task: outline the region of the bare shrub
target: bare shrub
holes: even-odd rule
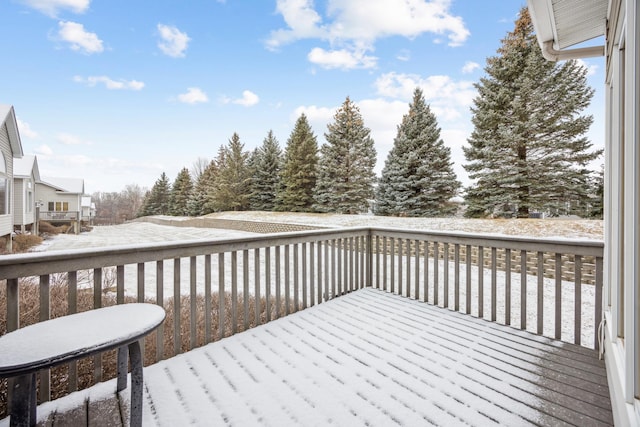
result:
[[[39,221],[39,230],[40,234],[46,234],[55,235],[65,233],[69,227],[68,225],[64,225],[56,226],[52,225],[50,222],[44,221]]]
[[[13,251],[17,253],[21,253],[26,252],[33,247],[41,244],[43,240],[42,237],[31,234],[17,234],[13,239]]]
[[[20,279],[19,286],[20,297],[19,306],[21,327],[36,323],[40,317],[40,289],[38,277]],[[49,287],[50,319],[66,315],[69,308],[67,278],[67,274],[51,274]],[[233,309],[231,293],[224,293],[224,313],[223,336],[227,337],[233,334],[234,322],[238,333],[245,329],[244,295],[239,294],[236,301],[236,316],[232,317]],[[175,306],[173,297],[164,301],[166,318],[163,324],[162,359],[174,356],[174,344]],[[192,349],[190,340],[191,310],[190,297],[185,295],[179,299],[179,326],[180,334],[179,353]],[[69,365],[62,365],[51,369],[51,399],[56,399],[69,393]],[[194,347],[205,345],[205,296],[199,293],[195,299],[196,343]],[[94,385],[94,357],[78,360],[77,367],[78,390]],[[101,296],[101,306],[109,306],[117,304],[114,291],[115,269],[104,269]],[[117,351],[113,350],[103,354],[101,360],[103,381],[115,378],[117,373]],[[220,323],[219,296],[216,292],[211,297],[211,341],[218,341]],[[93,288],[89,287],[79,288],[77,294],[77,312],[93,310],[94,302]],[[153,331],[144,341],[144,366],[156,363],[157,331]],[[7,379],[0,379],[0,419],[7,416]],[[256,326],[255,315],[256,300],[252,295],[248,295],[247,329]],[[277,309],[273,301],[270,305],[270,318],[285,316],[285,303],[284,298]],[[259,316],[260,324],[266,322],[266,300],[262,297],[259,301]],[[0,307],[7,307],[6,282],[2,281],[0,285]],[[0,310],[0,336],[5,334],[7,326],[6,310]],[[137,302],[135,297],[125,296],[125,303]],[[83,281],[92,281],[92,277],[83,277]],[[155,303],[154,299],[147,299],[146,302]],[[290,300],[290,307],[294,306]]]

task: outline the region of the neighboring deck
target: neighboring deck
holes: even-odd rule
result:
[[[188,425],[281,426],[291,425],[406,426],[437,425],[571,425],[613,425],[605,368],[594,350],[553,340],[374,289],[366,288],[145,368],[144,425]],[[40,408],[39,419],[49,412],[48,423],[69,423],[69,413],[55,415],[56,407],[69,409],[84,391],[47,404]],[[116,398],[99,404],[119,422],[120,418]],[[93,387],[91,399],[96,401],[109,392],[108,383]],[[89,410],[76,408],[74,417],[96,417],[91,405]],[[107,420],[104,415],[98,415],[103,426]]]

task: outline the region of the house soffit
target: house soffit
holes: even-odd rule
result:
[[[534,25],[540,44],[553,40],[555,49],[564,49],[584,42],[605,35],[608,0],[528,0],[529,9],[531,13]]]

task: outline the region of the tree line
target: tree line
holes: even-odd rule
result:
[[[403,116],[380,177],[376,178],[373,169],[376,162],[374,143],[357,106],[348,97],[335,114],[324,135],[325,143],[320,147],[305,115],[299,117],[283,148],[270,130],[260,147],[251,152],[246,151],[236,132],[210,162],[199,158],[190,171],[184,167],[172,183],[164,172],[144,198],[137,215],[164,215],[197,216],[219,211],[262,210],[269,211],[324,212],[351,214],[370,212],[380,215],[409,216],[447,216],[456,214],[461,205],[454,202],[456,196],[462,196],[464,215],[468,217],[528,217],[533,213],[602,217],[603,174],[591,171],[587,166],[603,153],[594,149],[586,134],[594,118],[582,113],[593,97],[593,90],[587,85],[585,68],[575,61],[560,63],[546,61],[541,54],[527,9],[522,8],[513,30],[503,39],[497,55],[487,59],[484,76],[475,84],[478,94],[473,102],[472,113],[473,132],[463,148],[466,162],[464,166],[473,182],[463,189],[454,172],[450,149],[444,145],[437,121],[420,88],[416,88],[407,113]]]

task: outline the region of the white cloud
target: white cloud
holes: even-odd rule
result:
[[[79,137],[68,133],[59,133],[56,137],[57,141],[65,145],[91,145],[91,142],[83,140]]]
[[[47,156],[51,156],[53,153],[53,151],[48,145],[44,144],[36,148],[34,151],[37,155],[41,155],[47,157]]]
[[[467,61],[464,65],[462,69],[463,74],[467,74],[471,73],[477,69],[481,67],[480,66],[478,63],[471,61]]]
[[[281,29],[273,31],[266,42],[266,46],[271,49],[275,49],[285,44],[287,44],[299,39],[310,38],[324,38],[326,35],[326,31],[321,24],[322,19],[318,13],[313,9],[313,0],[277,0],[276,11],[282,15],[289,29]]]
[[[312,127],[314,127],[314,131],[316,134],[321,133],[326,129],[326,125],[332,118],[336,112],[337,108],[318,107],[314,105],[310,106],[301,106],[296,108],[290,117],[290,121],[294,122],[304,113]],[[314,126],[313,123],[322,125],[320,126]]]
[[[471,81],[455,81],[451,77],[444,75],[429,76],[425,78],[416,75],[391,72],[381,76],[374,82],[379,95],[410,101],[416,87],[421,87],[426,101],[429,105],[440,121],[450,121],[457,120],[466,115],[477,93]]]
[[[372,68],[375,67],[377,61],[377,57],[368,56],[361,52],[352,51],[345,49],[327,51],[321,48],[317,47],[309,52],[308,57],[309,61],[322,67],[328,69],[336,69]]]
[[[410,60],[411,56],[411,52],[410,51],[406,49],[402,49],[397,55],[396,58],[401,61],[406,61]]]
[[[231,103],[241,105],[248,107],[253,106],[259,103],[259,96],[252,92],[248,90],[244,90],[241,98],[233,99],[227,96],[223,95],[220,98],[220,103],[227,104]]]
[[[79,51],[88,54],[99,53],[104,50],[102,40],[100,40],[96,34],[86,31],[83,25],[81,24],[69,21],[60,21],[58,35],[61,40],[70,44],[70,48],[75,51]]]
[[[28,123],[21,120],[21,119],[18,118],[16,119],[19,131],[21,137],[32,138],[30,139],[37,138],[38,135],[37,132],[33,131]]]
[[[89,76],[85,78],[81,76],[74,76],[74,81],[80,83],[86,84],[86,85],[91,87],[95,86],[99,83],[104,84],[105,87],[110,90],[133,90],[138,91],[144,88],[145,84],[139,81],[133,80],[128,81],[123,79],[118,80],[114,80],[106,76]]]
[[[189,104],[207,103],[209,101],[208,97],[205,92],[204,92],[199,88],[193,87],[188,88],[186,93],[178,95],[178,101]]]
[[[580,59],[577,59],[576,61],[578,65],[582,67],[587,69],[587,77],[590,77],[596,74],[598,69],[598,65],[594,64],[588,63],[584,60]]]
[[[284,19],[286,27],[271,32],[266,42],[267,49],[275,49],[300,39],[319,39],[330,43],[331,51],[340,52],[347,50],[365,57],[364,53],[374,50],[375,40],[382,38],[396,36],[414,38],[425,33],[431,33],[439,38],[446,37],[450,46],[458,46],[464,43],[470,34],[461,17],[452,15],[449,11],[451,0],[378,0],[374,2],[367,0],[329,0],[325,18],[314,8],[313,0],[278,0],[276,10]],[[317,51],[308,55],[310,60],[324,51]],[[326,59],[330,63],[337,62]]]
[[[191,39],[189,37],[186,32],[182,32],[176,27],[162,24],[158,24],[157,27],[161,40],[158,42],[158,46],[163,53],[171,57],[177,58],[185,56],[185,52]]]
[[[56,17],[59,11],[64,10],[69,10],[74,13],[80,14],[85,12],[89,8],[90,0],[22,0],[26,5],[41,12],[42,13],[51,17]]]
[[[379,0],[375,2],[368,0],[330,0],[327,9],[327,18],[333,18],[332,22],[323,24],[321,15],[314,9],[312,0],[278,0],[276,11],[282,15],[289,29],[275,30],[267,41],[267,45],[273,48],[297,40],[307,38],[322,38],[330,40],[373,41],[379,38],[393,36],[401,36],[413,38],[426,32],[447,36],[450,45],[455,46],[462,44],[470,34],[461,17],[452,15],[449,11],[451,0]]]
[[[76,155],[68,155],[60,156],[60,158],[64,163],[70,167],[80,166],[84,166],[89,165],[95,163],[93,159],[85,155],[78,154]]]
[[[237,99],[233,101],[232,102],[236,104],[242,105],[247,107],[255,105],[259,102],[259,97],[254,93],[248,90],[244,90],[242,94],[242,98]]]

